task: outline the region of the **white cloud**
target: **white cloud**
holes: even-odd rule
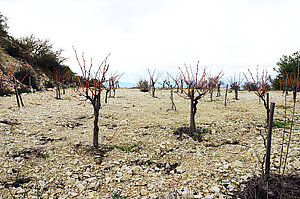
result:
[[[176,72],[177,68],[186,63],[190,65],[195,65],[199,59],[201,66],[207,66],[212,72],[223,70],[229,77],[233,72],[246,71],[248,67],[255,68],[257,64],[263,68],[267,68],[272,74],[272,68],[283,54],[291,54],[299,49],[299,37],[300,29],[298,25],[300,18],[297,8],[300,6],[300,2],[295,0],[277,1],[266,0],[260,1],[242,0],[209,0],[105,0],[100,1],[92,0],[85,1],[81,0],[67,0],[63,1],[53,0],[20,0],[10,1],[1,2],[1,12],[9,18],[10,33],[16,36],[23,36],[34,32],[38,37],[49,38],[57,46],[65,49],[65,56],[69,57],[68,63],[75,71],[79,71],[76,62],[72,46],[75,46],[78,52],[84,51],[87,57],[93,57],[96,62],[100,62],[108,53],[112,52],[110,59],[112,70],[118,70],[124,73],[123,81],[135,81],[139,75],[146,74],[146,68],[156,68],[161,71]]]

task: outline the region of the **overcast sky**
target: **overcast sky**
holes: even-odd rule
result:
[[[178,68],[187,65],[195,66],[199,59],[201,67],[206,67],[213,74],[223,70],[225,77],[229,77],[240,72],[245,72],[249,68],[254,70],[258,64],[261,69],[267,69],[270,74],[275,74],[272,69],[283,55],[289,55],[299,50],[300,42],[300,0],[295,0],[145,0],[0,0],[0,12],[8,18],[9,33],[16,37],[27,36],[33,33],[39,38],[48,39],[55,44],[55,48],[64,48],[64,56],[69,58],[65,64],[70,66],[76,72],[80,72],[74,56],[73,45],[79,53],[84,52],[87,60],[92,57],[94,64],[99,63],[110,53],[109,63],[112,71],[125,72],[121,81],[136,82],[140,76],[146,77],[147,68],[156,69],[166,74],[166,72],[176,73]]]

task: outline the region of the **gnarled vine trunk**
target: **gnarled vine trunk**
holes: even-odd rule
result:
[[[16,98],[18,106],[19,107],[21,107],[21,105],[24,106],[21,95],[19,91],[17,83],[15,77],[13,78],[15,91],[16,95]]]
[[[197,110],[197,106],[196,108],[198,101],[199,100],[195,100],[194,97],[194,91],[192,88],[191,93],[191,103],[190,118],[190,133],[195,135],[196,131],[195,116]]]
[[[100,93],[97,95],[96,95],[92,101],[93,106],[94,110],[94,121],[93,138],[93,144],[94,148],[98,148],[99,146],[99,128],[98,123],[99,117],[99,113],[101,105],[100,98]]]
[[[155,84],[153,80],[151,80],[152,88],[152,97],[155,97]]]
[[[235,90],[235,100],[239,100],[238,97],[238,88],[233,89]]]
[[[98,138],[99,136],[99,129],[98,124],[99,114],[99,110],[96,108],[94,108],[94,122],[93,137],[93,146],[96,148],[98,148],[99,144]]]
[[[61,99],[60,85],[58,82],[56,85],[56,99]]]

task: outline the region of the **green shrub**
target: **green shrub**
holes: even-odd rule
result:
[[[283,108],[289,109],[293,107],[291,106],[286,106],[286,107],[283,105],[276,105],[276,108],[281,109],[285,109]]]
[[[140,80],[138,83],[138,85],[137,85],[140,90],[140,91],[144,92],[148,92],[150,88],[148,81],[144,80]]]
[[[118,149],[127,153],[130,152],[139,152],[142,148],[139,143],[138,144],[130,145],[132,146],[122,145],[115,145],[114,148]]]
[[[275,121],[273,122],[274,126],[275,126],[279,128],[285,128],[283,127],[287,126],[291,125],[291,121],[287,121],[286,123],[283,121]]]

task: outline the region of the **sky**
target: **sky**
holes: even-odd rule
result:
[[[258,65],[260,70],[267,69],[270,75],[275,76],[273,68],[283,55],[290,55],[299,50],[300,42],[300,17],[299,12],[300,0],[146,0],[0,0],[0,12],[8,18],[9,34],[15,37],[23,37],[32,34],[42,39],[50,39],[56,49],[60,48],[64,49],[63,55],[69,59],[64,63],[70,66],[74,72],[80,73],[80,69],[75,57],[73,45],[80,57],[83,51],[88,65],[91,57],[95,68],[111,52],[108,61],[110,65],[110,73],[117,71],[124,74],[120,81],[136,83],[140,78],[147,78],[147,69],[159,71],[163,73],[162,79],[169,73],[175,76],[179,67],[183,68],[185,64],[194,68],[199,60],[201,69],[206,68],[212,76],[223,70],[225,80],[242,72],[247,72],[248,68],[254,72]]]

